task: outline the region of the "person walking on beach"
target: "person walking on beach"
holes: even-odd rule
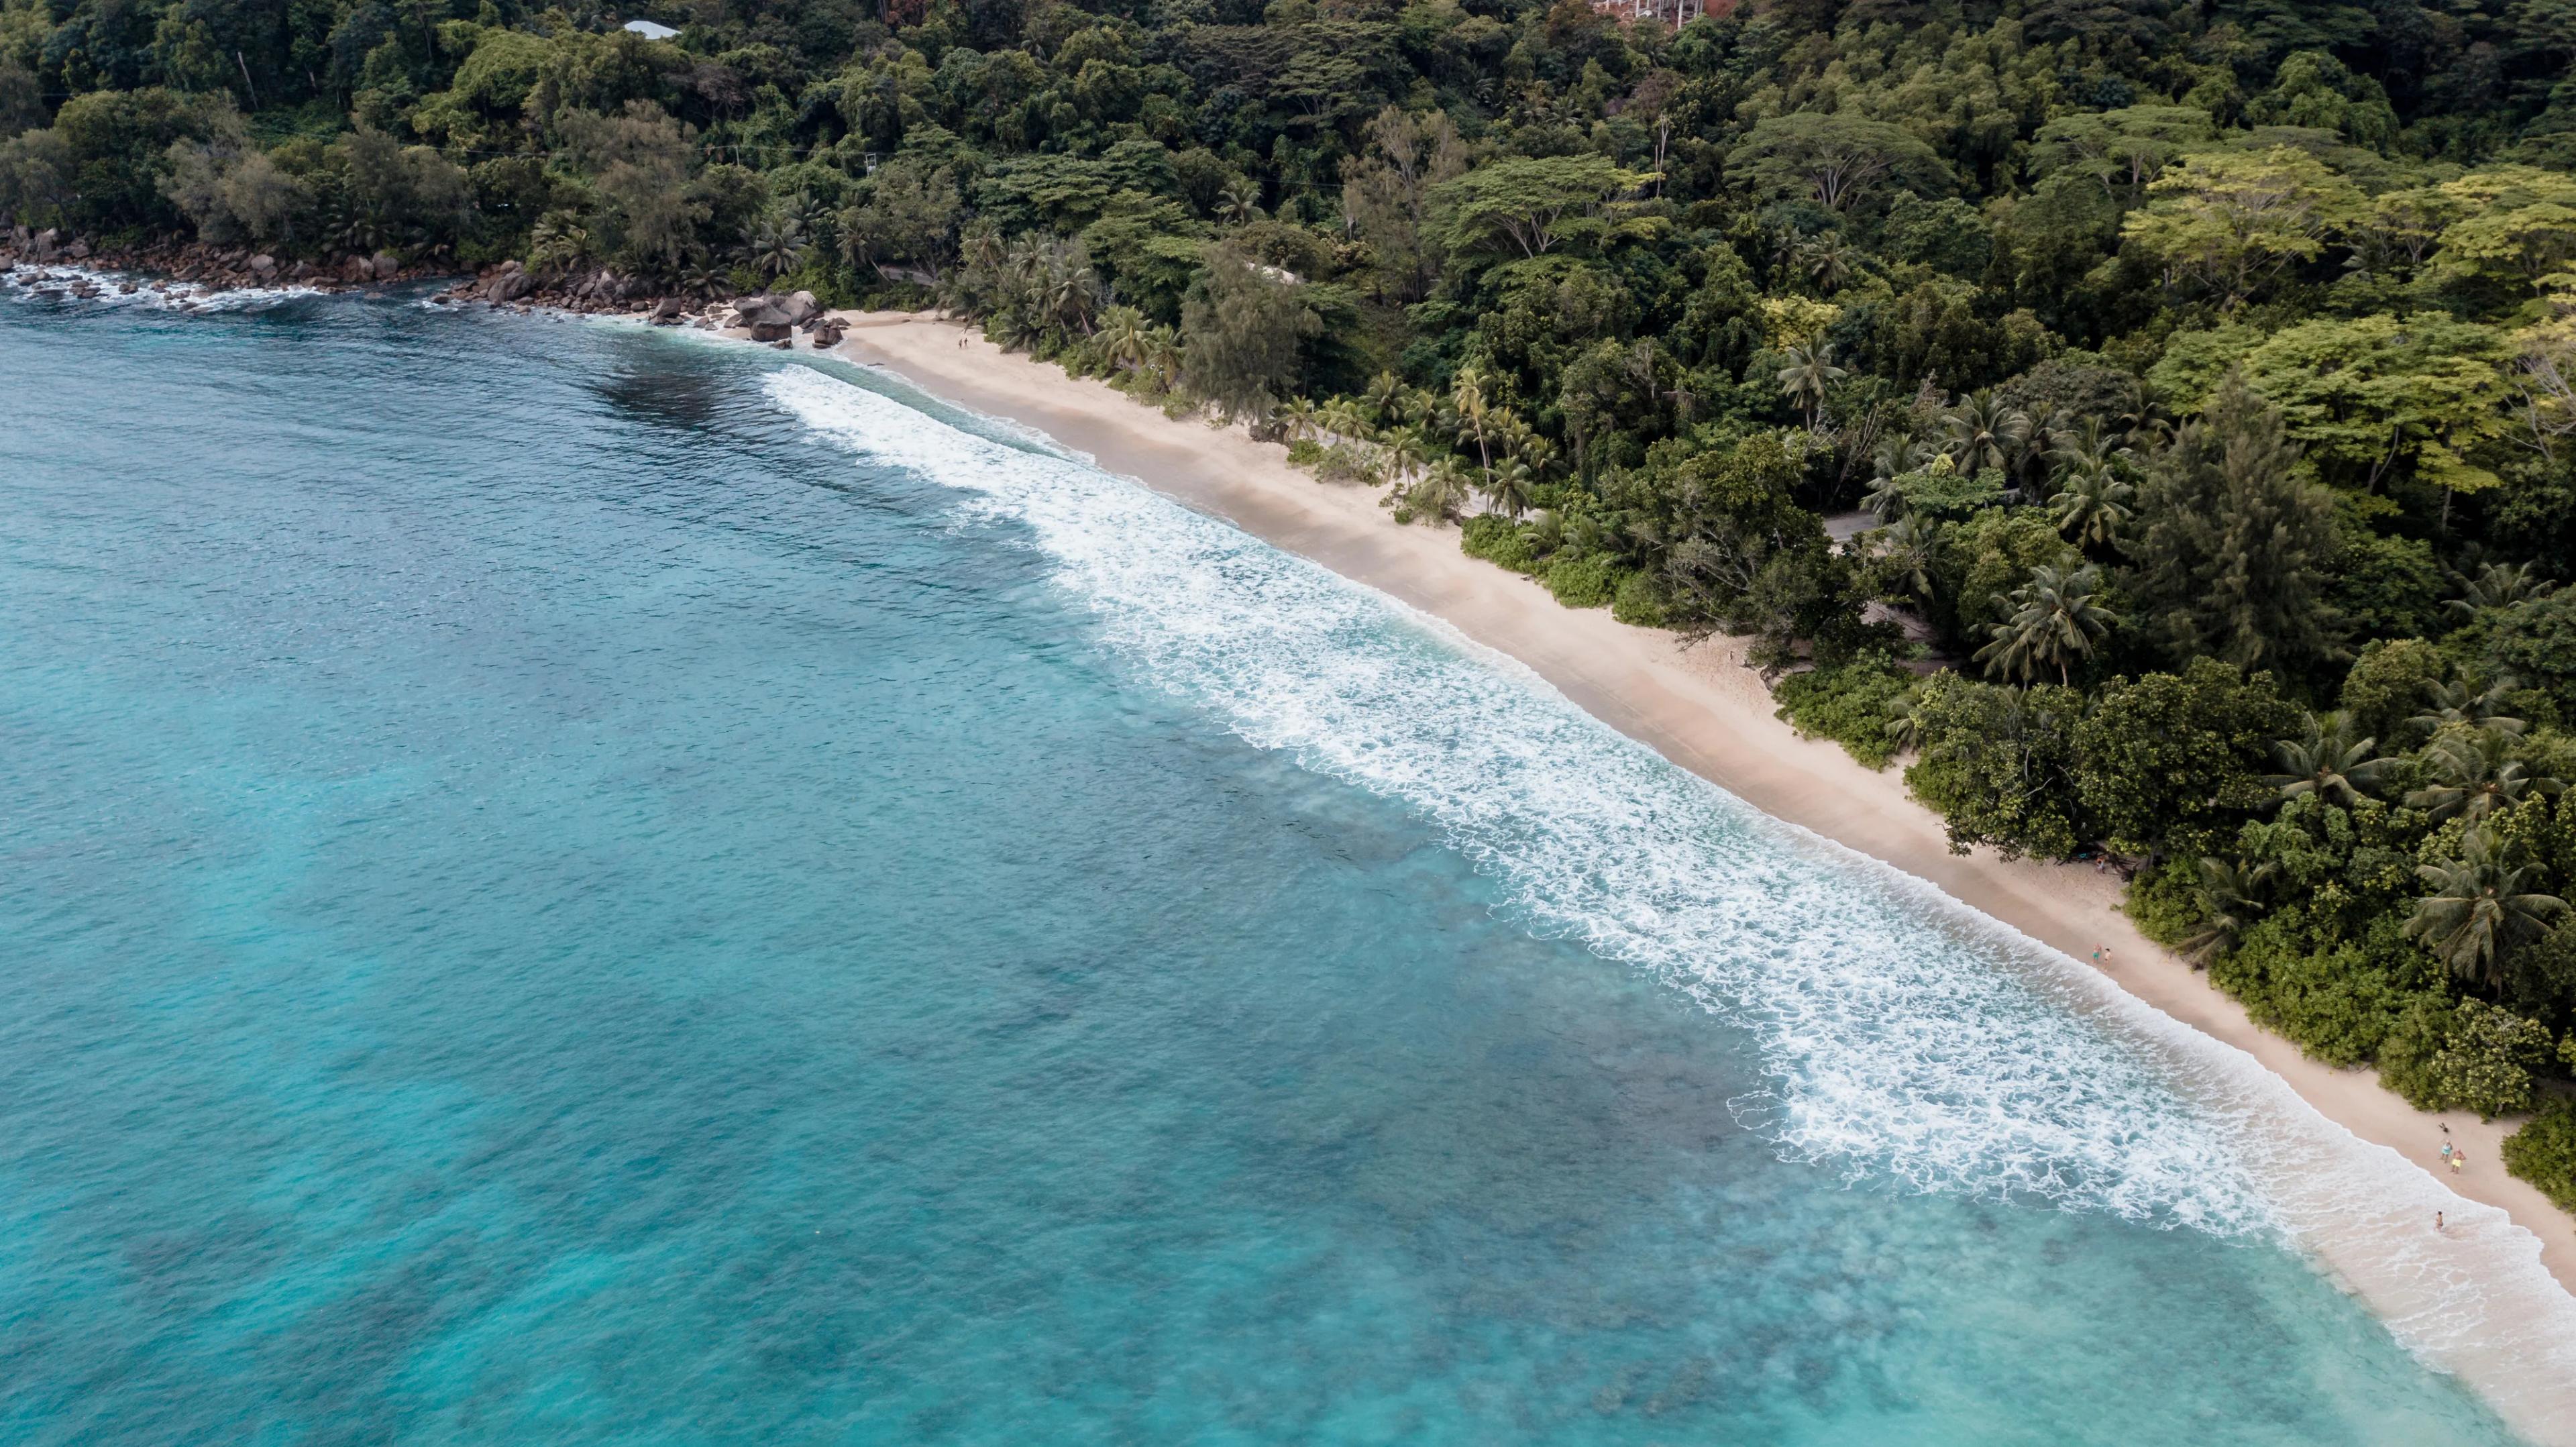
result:
[[[2445,1227],[2444,1212],[2437,1210],[2436,1217],[2436,1230],[2438,1235],[2444,1233]]]

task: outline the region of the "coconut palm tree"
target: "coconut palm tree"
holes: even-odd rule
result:
[[[1116,307],[1104,314],[1099,339],[1103,354],[1112,366],[1129,371],[1139,370],[1147,365],[1152,349],[1150,325],[1140,311],[1130,307]]]
[[[2474,578],[2452,577],[2461,586],[2461,596],[2448,602],[2446,607],[2457,622],[2466,623],[2484,609],[2508,607],[2520,602],[2546,598],[2554,589],[2554,585],[2539,576],[2532,562],[2511,566],[2498,563],[2485,564]]]
[[[2127,463],[2134,459],[2135,453],[2122,438],[2108,431],[2099,417],[2086,417],[2072,427],[2051,430],[2049,435],[2051,460],[2065,473],[2086,472]]]
[[[2141,393],[2137,397],[2135,405],[2116,419],[2128,446],[2142,453],[2150,453],[2159,449],[2171,438],[2174,431],[2174,420],[2160,399]]]
[[[1907,500],[1900,478],[1895,475],[1882,475],[1874,480],[1872,487],[1860,499],[1861,505],[1880,525],[1885,526],[1907,515]]]
[[[734,294],[729,274],[722,269],[709,264],[702,258],[685,268],[680,283],[688,293],[708,302],[726,300]]]
[[[2052,513],[2061,534],[2082,547],[2109,547],[2131,515],[2130,503],[2136,490],[2106,464],[2062,473],[2062,489],[2051,503]]]
[[[1376,420],[1382,424],[1393,425],[1403,420],[1400,410],[1407,390],[1400,378],[1390,371],[1381,370],[1369,383],[1363,394],[1366,403]]]
[[[1228,186],[1222,193],[1216,208],[1219,219],[1239,226],[1258,219],[1262,216],[1258,189],[1244,182]]]
[[[1467,470],[1454,458],[1443,457],[1433,464],[1423,478],[1408,491],[1407,500],[1416,512],[1427,516],[1436,523],[1453,519],[1466,505],[1472,494],[1472,484]]]
[[[2450,863],[2417,865],[2417,874],[2433,891],[2419,901],[2404,930],[2422,943],[2452,971],[2472,982],[2500,984],[2503,958],[2511,948],[2542,933],[2568,907],[2560,897],[2523,890],[2527,867],[2506,868],[2494,838],[2481,827],[2463,835],[2461,858]]]
[[[1527,464],[1534,478],[1544,478],[1557,460],[1556,444],[1548,438],[1533,431],[1525,431],[1514,450],[1519,460]]]
[[[1293,441],[1313,436],[1318,429],[1319,409],[1312,399],[1300,394],[1282,405],[1274,415],[1282,430],[1284,436]]]
[[[2410,723],[2430,731],[2454,724],[2465,725],[2479,731],[2519,736],[2527,727],[2525,720],[2502,713],[2508,693],[2519,687],[2519,680],[2509,675],[2500,675],[2483,690],[2473,690],[2466,677],[2425,685],[2430,706],[2426,712],[2410,719]]]
[[[2334,711],[2321,719],[2311,718],[2305,738],[2276,742],[2275,755],[2283,772],[2268,777],[2266,781],[2279,789],[2283,800],[2314,794],[2334,804],[2353,805],[2394,764],[2392,760],[2372,757],[2376,739],[2354,737],[2354,723],[2348,712]]]
[[[1829,231],[1795,242],[1790,253],[1792,262],[1822,293],[1831,294],[1850,279],[1857,266],[1857,255],[1836,232]]]
[[[2203,857],[2199,862],[2200,878],[2191,893],[2202,922],[2182,943],[2183,954],[2196,965],[2203,965],[2233,949],[2266,910],[2260,898],[2278,869],[2269,861],[2250,866],[2212,857]]]
[[[1316,420],[1325,432],[1337,440],[1348,441],[1368,436],[1374,430],[1359,404],[1347,398],[1335,398],[1320,409]]]
[[[2026,425],[2022,439],[2013,449],[2007,465],[2008,473],[2033,501],[2044,501],[2051,495],[2054,478],[2053,458],[2057,447],[2067,434],[2059,425],[2059,412],[2056,403],[2040,400],[2023,409]]]
[[[2030,418],[1994,396],[1991,389],[1980,389],[1944,414],[1942,420],[1947,439],[1944,449],[1961,472],[1972,474],[1987,468],[2002,470],[2011,464],[2031,434]]]
[[[2563,784],[2553,777],[2531,774],[2524,762],[2506,757],[2512,739],[2503,732],[2449,733],[2440,736],[2423,757],[2433,782],[2406,795],[2406,807],[2424,810],[2437,824],[2457,815],[2472,825],[2532,794],[2550,795],[2562,792]]]
[[[754,269],[773,280],[794,272],[803,262],[810,248],[799,220],[789,215],[765,219],[750,240],[747,259]]]
[[[1176,386],[1181,375],[1184,358],[1183,342],[1174,328],[1157,326],[1149,336],[1149,364],[1154,368],[1163,386],[1168,387]]]
[[[1389,464],[1399,479],[1407,479],[1427,465],[1431,455],[1428,440],[1418,428],[1410,426],[1392,428],[1383,436],[1382,443]]]
[[[1937,586],[1942,527],[1938,520],[1910,514],[1877,535],[1890,578],[1915,601],[1927,605],[1933,600]]]
[[[1525,460],[1512,457],[1488,473],[1484,490],[1491,508],[1517,520],[1530,506],[1536,478],[1534,471]]]
[[[1991,641],[1974,656],[1993,675],[2027,682],[2047,666],[2055,666],[2064,685],[2070,681],[2072,664],[2089,656],[2095,645],[2119,619],[2092,600],[2100,578],[2099,569],[2089,565],[2066,574],[2047,564],[2034,567],[2030,582],[2009,596],[2015,608],[2011,616],[1991,629]]]
[[[1918,471],[1930,465],[1941,453],[1929,443],[1913,436],[1890,436],[1879,443],[1872,456],[1875,477],[1884,479]]]
[[[1923,735],[1923,720],[1920,708],[1921,689],[1918,684],[1887,703],[1884,708],[1885,718],[1883,730],[1891,752],[1900,754],[1910,752],[1920,747]]]
[[[1777,377],[1781,393],[1806,409],[1810,431],[1816,426],[1830,388],[1849,374],[1835,363],[1831,343],[1819,341],[1805,346],[1792,346],[1785,351],[1786,364],[1778,370]]]
[[[1490,428],[1492,409],[1485,394],[1482,374],[1472,366],[1460,369],[1453,379],[1450,405],[1454,411],[1457,434],[1463,439],[1472,438],[1477,444],[1482,468],[1491,471]]]

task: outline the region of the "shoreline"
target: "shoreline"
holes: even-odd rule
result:
[[[1536,582],[1464,555],[1452,529],[1395,525],[1367,488],[1323,483],[1287,463],[1283,447],[1253,442],[1242,429],[1168,418],[1102,383],[997,347],[965,328],[927,314],[842,312],[846,338],[828,355],[890,371],[935,398],[1040,432],[1120,475],[1447,622],[1474,641],[1520,661],[1596,718],[1770,815],[1877,860],[2083,964],[2097,946],[2110,949],[2099,975],[2164,1016],[2242,1053],[2355,1141],[2395,1153],[2439,1190],[2503,1214],[2505,1222],[2452,1221],[2454,1238],[2523,1236],[2562,1291],[2576,1296],[2576,1221],[2502,1168],[2499,1147],[2509,1128],[2464,1113],[2423,1113],[2380,1086],[2372,1072],[2328,1067],[2261,1027],[2202,974],[2146,939],[2119,909],[2120,880],[2085,866],[1951,854],[1939,818],[1906,794],[1899,770],[1869,771],[1828,740],[1802,738],[1775,716],[1767,688],[1741,661],[1741,646],[1722,636],[1686,649],[1671,633],[1616,623],[1606,609],[1568,610]],[[2327,1266],[2392,1320],[2430,1304],[2374,1267],[2317,1242]],[[2440,1170],[2439,1150],[2446,1138],[2464,1145],[2470,1165],[2459,1177]]]

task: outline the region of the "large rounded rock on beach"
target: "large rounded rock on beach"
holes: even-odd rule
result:
[[[512,268],[495,275],[486,285],[485,296],[495,304],[505,304],[518,301],[534,292],[537,286],[536,278],[528,273]]]
[[[247,263],[249,270],[263,281],[272,280],[277,275],[278,264],[273,256],[263,253],[251,257]]]
[[[393,279],[399,271],[402,263],[390,252],[380,251],[373,256],[370,264],[374,279],[381,281]]]
[[[819,315],[822,309],[813,294],[808,291],[799,291],[783,299],[773,299],[773,303],[782,314],[784,320],[792,327],[801,325]]]

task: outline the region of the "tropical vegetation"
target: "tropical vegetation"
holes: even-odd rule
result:
[[[2137,920],[2314,1054],[2365,1065],[2422,1105],[2541,1114],[2509,1159],[2576,1200],[2567,1082],[2576,1033],[2576,730],[2576,302],[2576,10],[2557,0],[2284,5],[2262,0],[1721,0],[1683,27],[1572,0],[641,0],[636,13],[498,0],[0,0],[0,221],[128,242],[170,237],[325,261],[354,252],[561,276],[608,270],[674,294],[806,289],[833,303],[943,304],[991,335],[1166,407],[1244,421],[1331,482],[1380,489],[1397,520],[1460,529],[1466,549],[1635,623],[1741,638],[1795,722],[1905,771],[1960,848],[2117,862]]]

